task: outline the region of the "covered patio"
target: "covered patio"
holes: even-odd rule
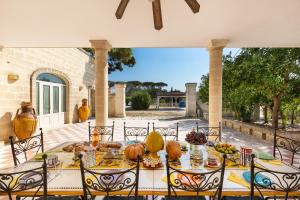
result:
[[[220,200],[222,196],[252,196],[258,195],[277,196],[300,196],[300,175],[299,166],[293,166],[293,160],[300,158],[295,156],[300,151],[292,149],[293,156],[290,163],[285,162],[288,156],[283,157],[279,150],[285,146],[277,146],[276,130],[274,134],[274,144],[267,141],[250,141],[254,138],[249,135],[244,137],[226,128],[222,131],[222,80],[222,59],[224,48],[281,47],[300,47],[300,0],[285,1],[279,0],[230,0],[226,1],[214,0],[207,1],[198,0],[201,6],[199,13],[194,14],[186,3],[192,1],[174,0],[161,1],[162,19],[159,29],[155,16],[156,30],[153,26],[153,20],[151,4],[157,4],[158,0],[131,0],[128,4],[122,19],[116,19],[115,13],[121,1],[103,0],[86,0],[38,1],[0,0],[0,52],[10,48],[87,48],[93,48],[95,52],[93,67],[95,76],[94,86],[95,121],[65,125],[62,129],[54,130],[53,136],[48,135],[43,139],[43,129],[31,138],[39,138],[42,153],[33,155],[31,160],[17,163],[15,147],[19,142],[10,137],[12,156],[8,155],[9,147],[5,147],[5,157],[12,157],[16,167],[0,172],[2,179],[8,180],[6,173],[12,178],[9,184],[20,184],[19,178],[15,178],[18,173],[24,175],[22,170],[34,169],[41,178],[29,183],[30,178],[25,178],[25,184],[15,187],[25,189],[15,191],[14,195],[32,196],[37,194],[41,196],[54,195],[58,198],[65,195],[74,195],[88,197],[87,192],[93,191],[89,196],[99,195],[106,196],[125,195],[146,198],[158,195],[171,197],[171,186],[180,179],[179,196],[216,197]],[[209,111],[208,122],[192,119],[187,119],[174,121],[144,120],[135,121],[131,124],[120,118],[116,123],[108,117],[109,100],[108,79],[108,52],[113,48],[155,48],[206,48],[209,56]],[[185,86],[194,93],[188,101],[186,117],[196,118],[196,83],[189,83]],[[75,88],[78,93],[82,90],[81,85],[65,79],[59,84],[50,84],[59,88],[57,95],[68,94],[70,88]],[[255,170],[269,173],[268,177],[260,177],[264,185],[259,185],[256,180]],[[286,190],[282,185],[274,189],[273,184],[280,184],[287,177],[294,177],[296,181],[290,180]],[[0,68],[0,83],[8,83],[8,72],[2,73]],[[113,140],[115,127],[124,140],[120,141]],[[37,107],[36,95],[30,92],[30,100],[33,107]],[[105,188],[94,185],[94,181],[99,181],[104,178]],[[0,89],[0,104],[7,105],[3,93]],[[207,128],[207,132],[194,132],[195,123],[198,128]],[[199,188],[203,182],[211,178],[215,177],[210,184]],[[0,195],[11,194],[10,189],[4,191],[1,186]],[[264,186],[262,192],[256,190],[253,185]],[[8,66],[9,60],[2,59],[0,64]],[[167,148],[176,146],[179,152],[171,151]],[[168,158],[172,153],[178,153],[173,160]],[[177,172],[176,177],[171,176],[170,170]],[[123,186],[130,181],[132,189]],[[32,191],[38,183],[41,190]],[[134,136],[134,140],[126,140],[126,136]],[[112,141],[103,141],[109,134]],[[37,86],[32,84],[31,88],[23,87],[29,91]],[[196,184],[196,190],[186,190],[187,186],[194,188]],[[113,186],[106,180],[113,178]],[[67,55],[62,54],[58,56],[63,60]],[[0,113],[5,110],[5,106],[0,106]],[[124,176],[124,170],[133,174]],[[68,132],[64,137],[60,137],[63,131]],[[44,141],[47,148],[55,147],[44,151]],[[37,64],[42,68],[44,63],[42,61]],[[118,188],[120,178],[123,185]],[[67,105],[66,111],[70,110],[71,106]],[[130,153],[134,147],[134,156]],[[276,156],[278,150],[281,158]],[[229,141],[233,144],[221,143]],[[243,147],[244,143],[251,147]],[[279,176],[274,174],[280,170]],[[209,137],[216,138],[213,142]],[[18,58],[23,55],[13,55]],[[179,135],[179,130],[185,133]],[[142,135],[143,140],[137,140]],[[78,141],[72,142],[73,137]],[[180,173],[187,174],[180,177]],[[124,94],[121,101],[125,100]],[[47,158],[44,152],[51,158]]]
[[[153,18],[149,1],[132,0],[128,5],[122,19],[118,21],[114,15],[120,2],[110,0],[81,2],[77,1],[65,0],[58,3],[51,1],[37,2],[33,0],[22,2],[15,0],[2,0],[0,10],[0,24],[1,28],[0,39],[0,48],[19,47],[65,47],[91,47],[95,49],[95,71],[96,75],[95,94],[95,112],[97,125],[107,125],[108,113],[108,84],[107,53],[111,48],[134,47],[195,47],[208,49],[210,61],[209,66],[210,77],[209,82],[209,126],[217,126],[222,120],[222,54],[223,48],[264,47],[300,47],[300,28],[299,14],[300,1],[292,0],[287,3],[279,0],[271,0],[261,1],[257,0],[247,1],[232,0],[228,2],[212,1],[207,1],[200,2],[201,6],[200,12],[194,15],[184,1],[179,0],[162,2],[163,27],[159,32],[153,28]]]

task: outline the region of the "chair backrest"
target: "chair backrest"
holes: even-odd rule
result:
[[[224,174],[225,168],[226,156],[223,157],[222,165],[220,168],[206,172],[200,172],[184,171],[174,168],[169,165],[168,155],[166,155],[167,171],[168,196],[169,200],[173,196],[177,197],[177,191],[186,191],[194,193],[198,199],[202,194],[200,193],[207,191],[216,191],[211,198],[220,200],[222,197],[222,193]]]
[[[102,135],[103,136],[106,136],[106,141],[113,141],[114,131],[114,122],[115,124],[114,120],[112,126],[91,126],[90,122],[88,122],[88,129],[89,137],[89,141],[90,143],[92,139],[92,135],[94,131],[97,131],[98,135],[103,139]]]
[[[271,197],[265,196],[263,194],[263,190],[272,190],[278,192],[278,196],[280,200],[284,198],[286,200],[290,198],[293,198],[292,192],[299,192],[300,188],[300,172],[280,172],[271,170],[255,165],[255,156],[253,153],[251,161],[251,200],[254,199],[255,190],[258,191],[259,196],[264,199],[268,199]]]
[[[13,137],[11,136],[9,137],[10,141],[13,158],[14,164],[16,166],[21,163],[20,158],[21,154],[22,155],[26,162],[28,158],[28,152],[33,153],[35,155],[40,152],[44,152],[43,137],[43,132],[41,127],[40,129],[40,134],[35,136],[30,137],[26,139],[17,141],[13,141]]]
[[[113,192],[122,191],[126,194],[128,198],[133,196],[136,200],[138,195],[139,175],[140,163],[140,159],[139,157],[135,167],[126,170],[118,171],[99,172],[86,168],[83,163],[82,159],[82,155],[80,155],[80,166],[84,197],[84,200],[88,200],[88,196],[92,197],[95,191],[106,193],[106,197],[110,197]]]
[[[148,121],[147,127],[130,127],[126,126],[126,122],[124,122],[124,140],[126,141],[131,140],[135,140],[142,139],[144,142],[149,133],[149,127],[150,123]]]
[[[203,126],[199,126],[199,124],[200,123],[196,122],[196,128],[197,132],[205,133],[207,137],[208,141],[210,136],[212,138],[213,138],[215,142],[217,141],[221,141],[221,122],[219,122],[219,126],[215,127]]]
[[[153,124],[153,131],[155,131],[161,134],[164,139],[164,141],[168,141],[166,140],[169,139],[178,141],[178,136],[179,122],[178,124],[177,122],[175,127],[156,127],[154,121]]]
[[[45,200],[46,198],[47,200],[47,172],[46,157],[47,157],[44,153],[43,158],[43,163],[41,167],[35,168],[29,170],[10,173],[0,173],[0,195],[2,194],[6,194],[10,200],[14,198],[11,196],[16,194],[14,193],[30,190],[31,192],[34,191],[34,195],[29,196],[33,199],[39,196],[43,196]],[[43,190],[42,194],[39,193],[41,193],[41,189]]]
[[[277,134],[277,129],[274,129],[274,139],[273,152],[273,156],[276,157],[276,152],[278,152],[280,156],[280,159],[283,160],[282,152],[281,152],[280,148],[288,151],[291,153],[291,157],[290,164],[293,165],[294,163],[295,154],[300,154],[300,141],[285,137]],[[299,164],[299,168],[300,170],[300,166]]]

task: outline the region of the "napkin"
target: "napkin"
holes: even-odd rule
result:
[[[171,173],[170,180],[172,184],[172,185],[176,185],[175,182],[175,177],[174,172],[172,175]],[[161,180],[166,183],[167,183],[167,176],[164,176]]]
[[[282,161],[280,160],[262,160],[263,162],[274,165],[283,165]]]
[[[249,183],[245,181],[242,177],[238,176],[236,173],[232,172],[230,172],[230,174],[227,179],[233,182],[241,185],[247,188],[251,188],[250,187]]]

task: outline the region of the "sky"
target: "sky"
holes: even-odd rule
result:
[[[169,90],[172,87],[181,91],[185,91],[185,83],[192,82],[196,82],[199,86],[201,76],[207,74],[209,70],[209,57],[207,49],[203,48],[134,48],[133,53],[136,60],[136,65],[131,68],[125,66],[124,70],[120,72],[118,71],[112,72],[109,76],[109,80],[114,81],[131,81],[135,80],[143,82],[147,81],[152,82],[164,82],[168,84],[168,87],[165,88]],[[228,54],[231,50],[233,55],[237,53],[239,49],[230,49],[228,48],[223,50],[223,54]]]

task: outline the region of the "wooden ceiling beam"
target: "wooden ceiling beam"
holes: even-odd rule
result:
[[[193,12],[194,13],[198,13],[200,10],[200,4],[196,1],[198,0],[185,0],[186,2]]]
[[[152,3],[153,16],[154,22],[154,26],[156,30],[159,30],[163,28],[162,15],[161,7],[161,3],[160,0],[154,0]]]
[[[121,19],[125,11],[128,4],[129,0],[121,0],[121,1],[119,5],[115,14],[115,15],[117,19]]]

